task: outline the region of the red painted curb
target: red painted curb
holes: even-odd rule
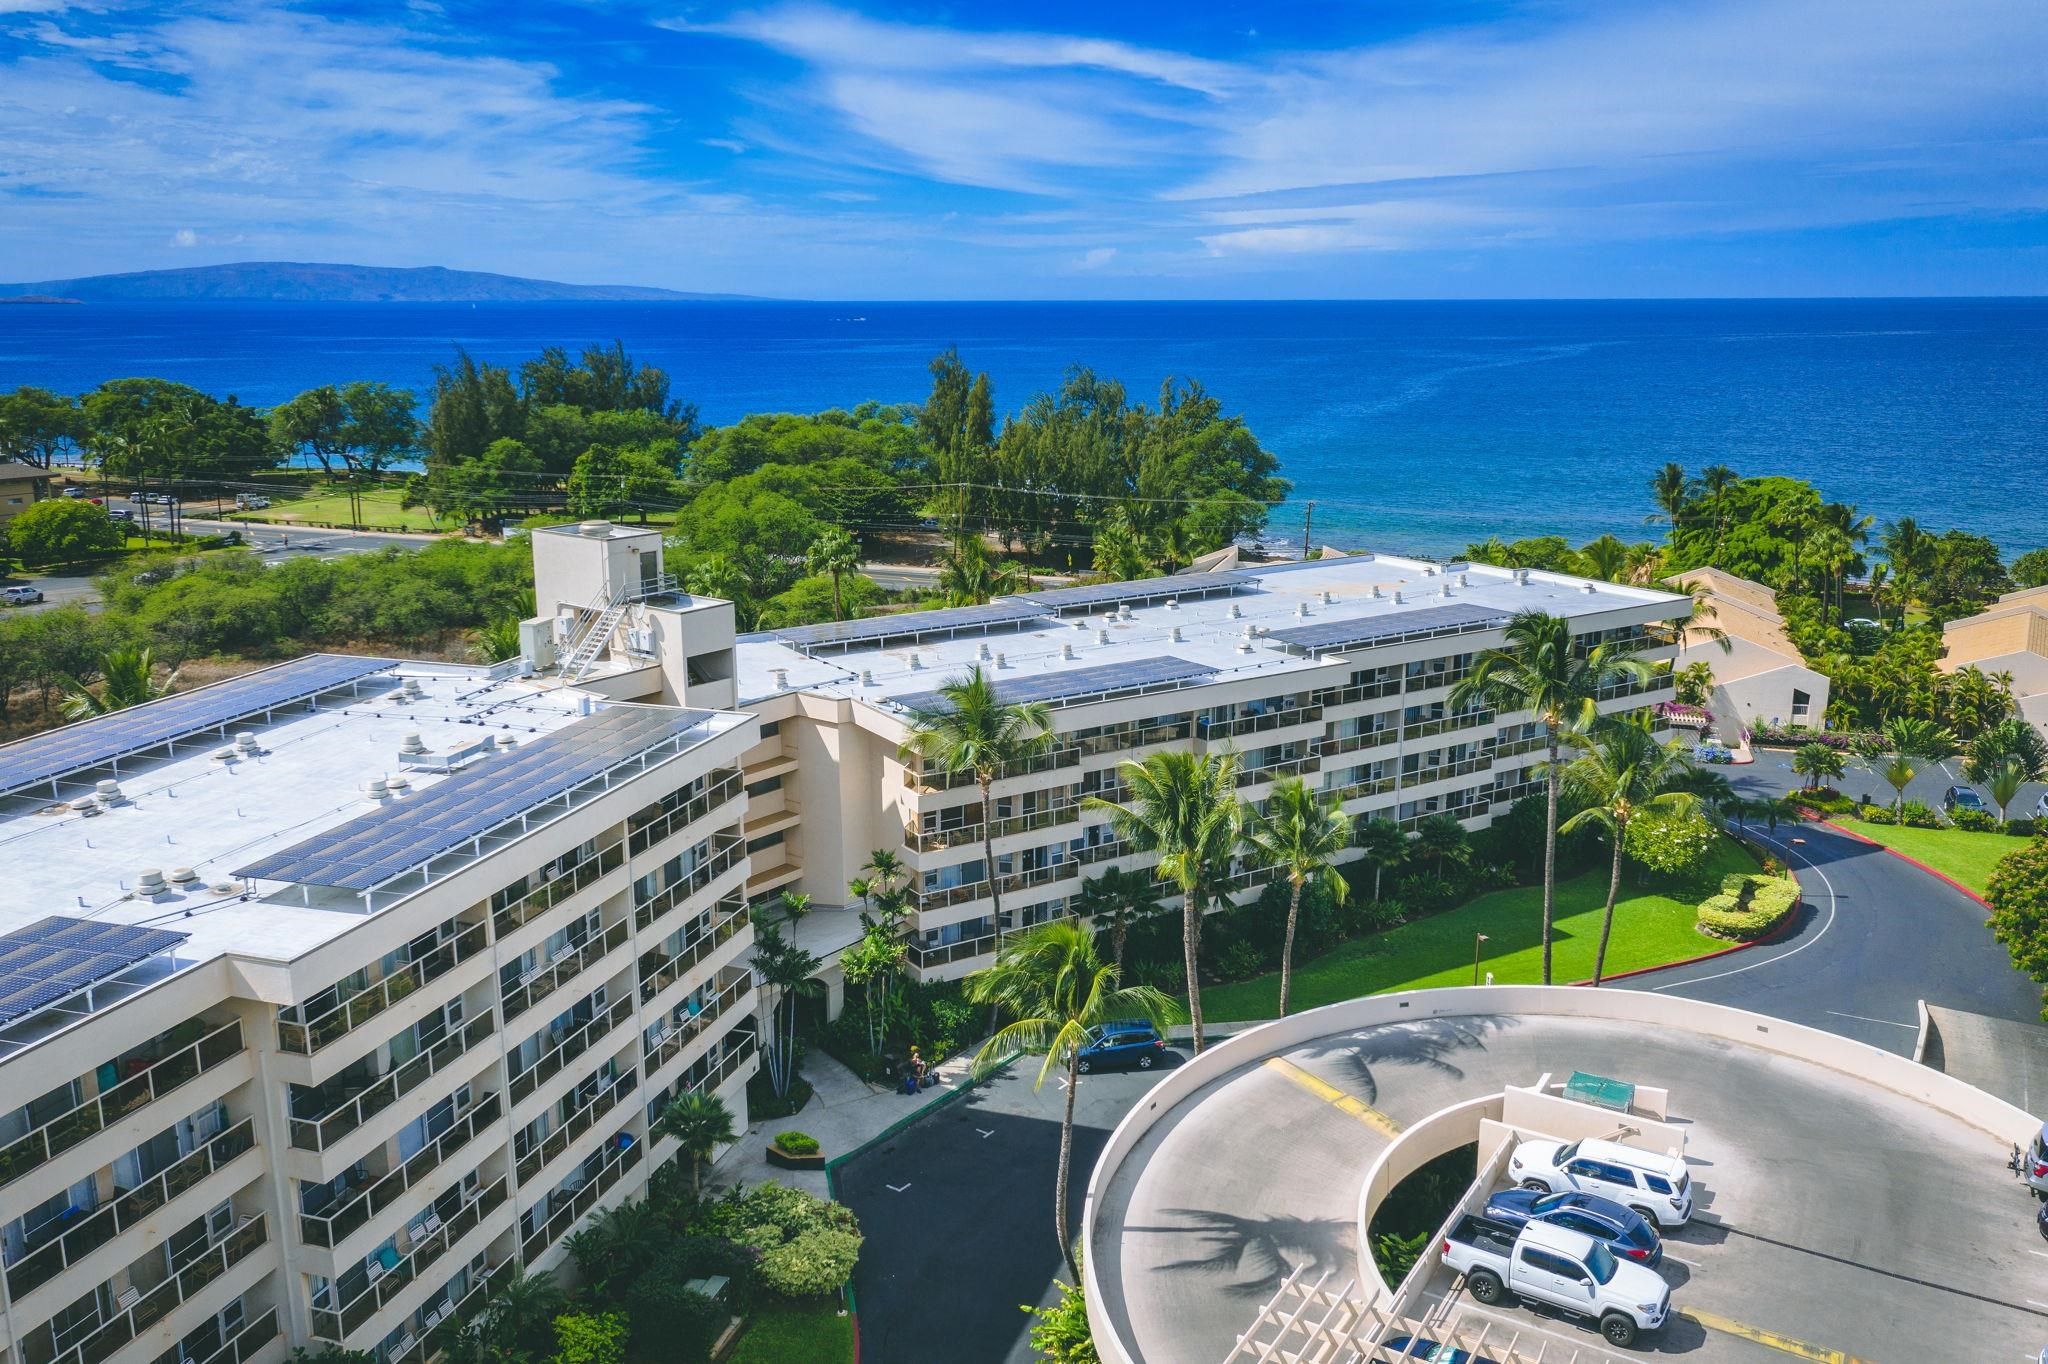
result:
[[[1988,910],[1992,907],[1981,895],[1947,875],[1877,840],[1825,819],[1816,819],[1817,823],[1860,842],[1877,848],[1936,878]]]

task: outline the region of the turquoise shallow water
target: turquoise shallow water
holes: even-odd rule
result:
[[[1981,531],[2013,553],[2048,543],[2048,299],[1688,302],[1023,304],[143,304],[0,308],[0,390],[25,382],[76,392],[108,378],[152,373],[265,405],[319,383],[373,378],[423,388],[458,344],[489,360],[514,363],[544,346],[621,338],[640,359],[669,369],[677,392],[715,423],[752,411],[919,399],[928,389],[925,361],[948,343],[994,378],[1000,410],[1014,409],[1076,362],[1122,378],[1134,395],[1150,400],[1165,375],[1195,376],[1247,418],[1295,482],[1297,503],[1275,514],[1275,535],[1299,536],[1302,499],[1315,498],[1318,537],[1439,554],[1491,533],[1644,536],[1648,475],[1666,460],[1804,476],[1871,513]]]

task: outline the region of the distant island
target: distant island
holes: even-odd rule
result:
[[[492,302],[591,301],[702,302],[751,300],[747,295],[685,292],[630,285],[583,285],[437,267],[395,268],[333,263],[243,262],[218,265],[0,285],[0,303],[24,302],[263,301],[300,302]]]

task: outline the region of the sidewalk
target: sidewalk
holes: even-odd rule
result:
[[[971,1052],[950,1059],[936,1067],[940,1083],[914,1097],[868,1084],[821,1050],[813,1048],[804,1057],[804,1076],[813,1085],[814,1095],[801,1112],[786,1118],[751,1123],[740,1140],[707,1170],[707,1187],[717,1190],[771,1179],[827,1197],[826,1172],[788,1170],[768,1164],[766,1146],[779,1131],[798,1130],[817,1138],[828,1160],[847,1155],[896,1124],[919,1114],[969,1084]]]

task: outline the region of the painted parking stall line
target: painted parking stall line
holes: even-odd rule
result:
[[[1265,1059],[1264,1066],[1301,1088],[1391,1138],[1399,1135],[1402,1129],[1398,1122],[1368,1105],[1282,1057],[1275,1056]]]

